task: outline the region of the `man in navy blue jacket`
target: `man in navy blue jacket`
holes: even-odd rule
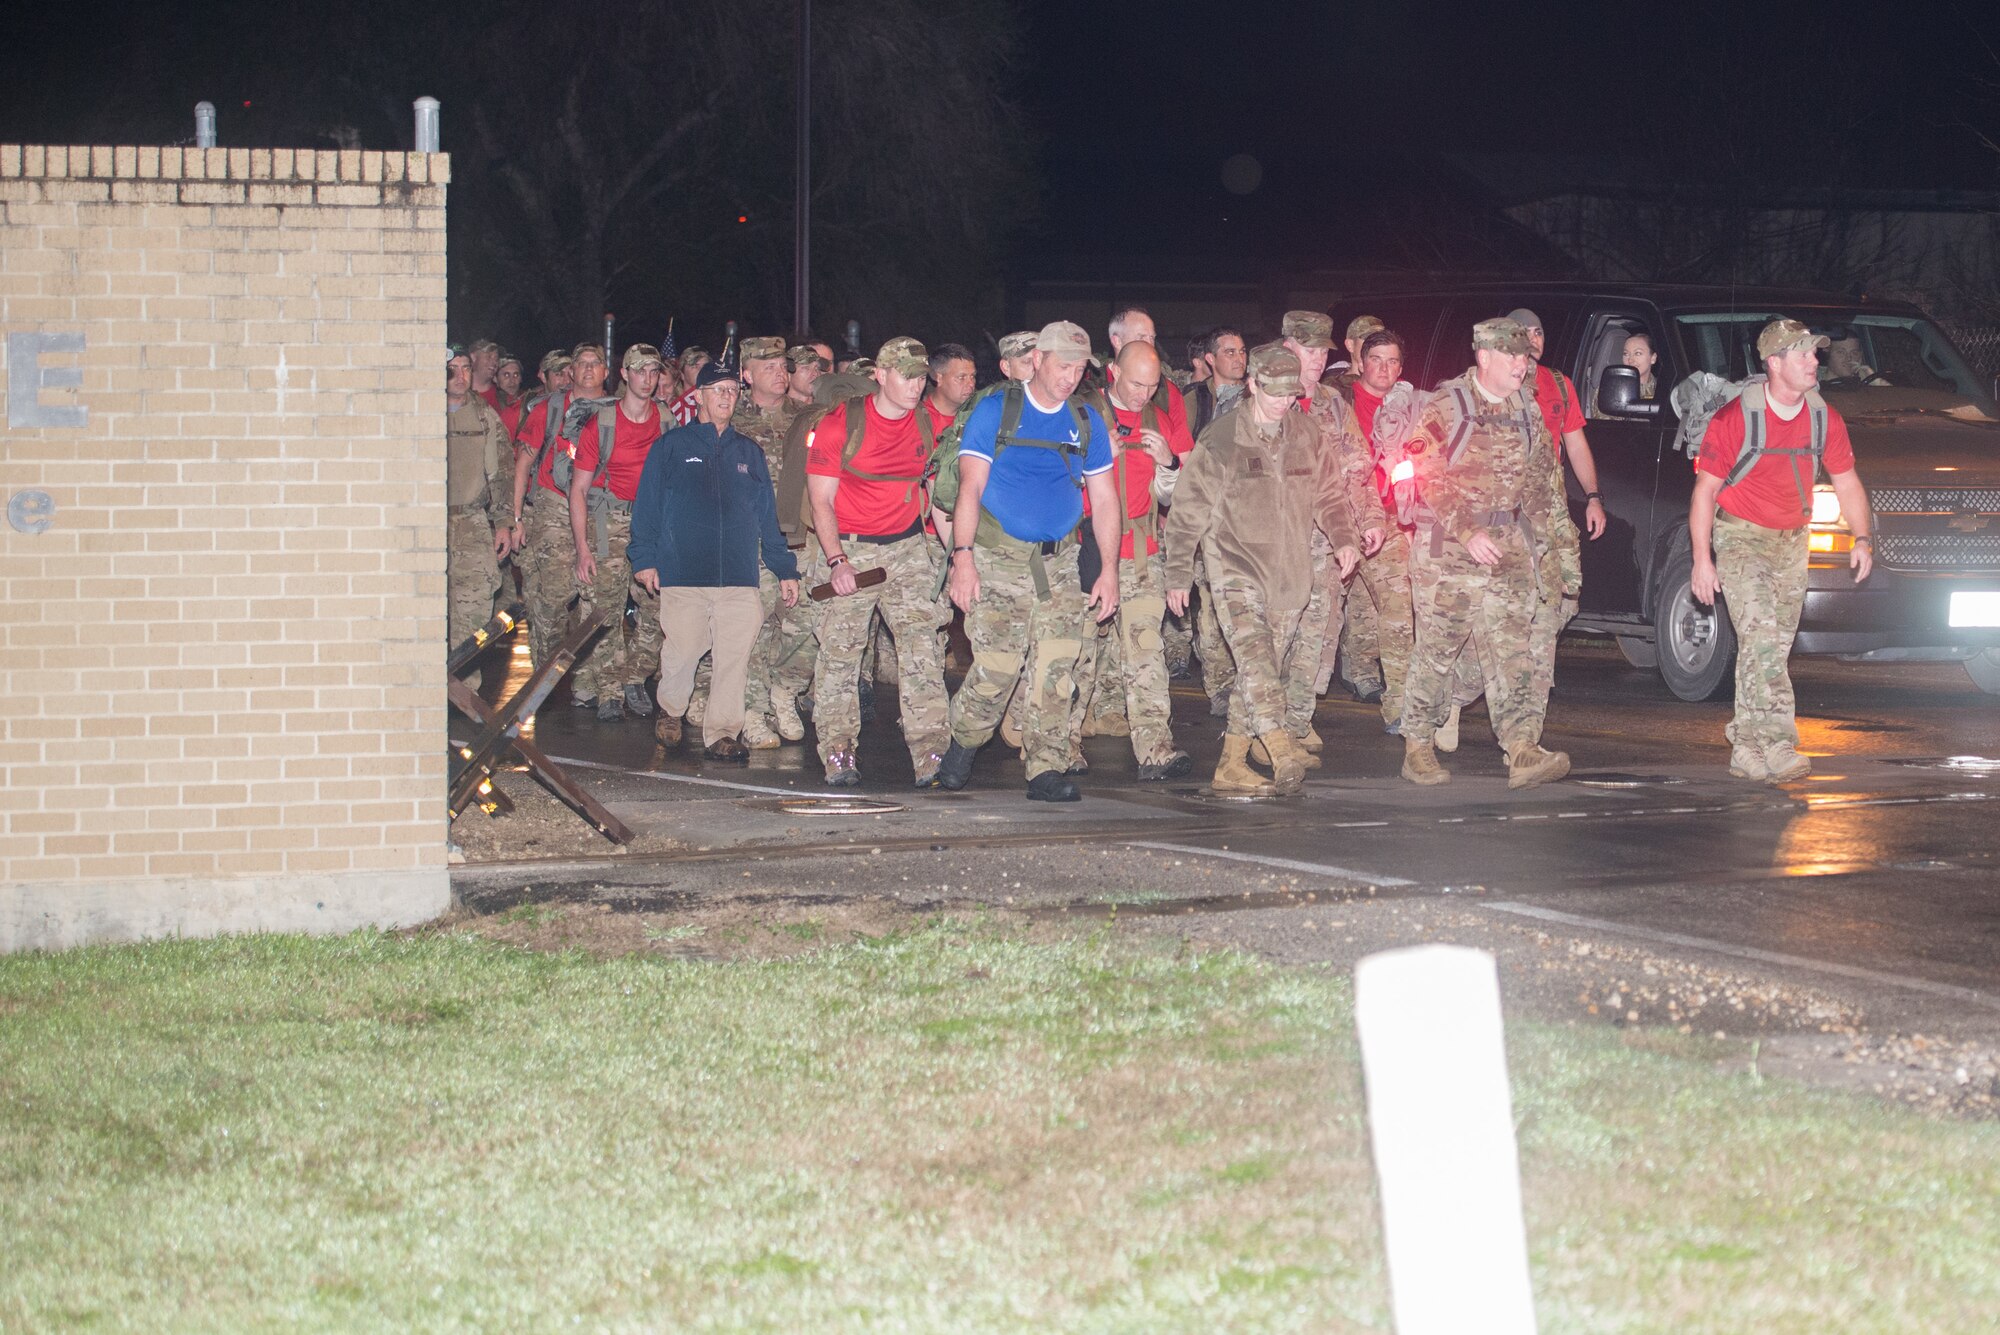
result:
[[[779,580],[782,604],[794,607],[799,597],[798,567],[778,526],[773,485],[761,447],[729,426],[740,389],[735,373],[712,361],[703,366],[696,382],[697,421],[669,432],[656,441],[642,473],[631,517],[630,560],[636,582],[659,595],[662,632],[658,735],[670,746],[679,742],[700,658],[713,655],[709,700],[702,724],[704,755],[711,760],[747,763],[748,750],[740,736],[745,720],[745,685],[750,653],[763,617],[758,590],[760,559]]]

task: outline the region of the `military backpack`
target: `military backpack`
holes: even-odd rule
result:
[[[1706,432],[1717,413],[1730,402],[1740,399],[1744,424],[1744,438],[1737,456],[1723,483],[1724,489],[1741,483],[1765,454],[1790,458],[1793,478],[1799,494],[1803,514],[1811,514],[1810,484],[1817,477],[1826,447],[1829,427],[1829,408],[1817,388],[1809,388],[1803,397],[1809,420],[1810,443],[1806,449],[1768,446],[1765,410],[1768,405],[1767,377],[1761,374],[1733,383],[1709,372],[1695,372],[1676,386],[1669,397],[1681,423],[1675,443],[1691,459],[1698,459]],[[1810,468],[1800,469],[1800,460],[1810,458]]]

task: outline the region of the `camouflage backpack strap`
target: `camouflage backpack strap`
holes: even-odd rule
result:
[[[1738,399],[1744,426],[1744,437],[1738,455],[1724,481],[1724,487],[1735,486],[1748,476],[1765,450],[1766,421],[1765,410],[1767,403],[1766,391],[1762,385],[1751,384],[1745,387]]]
[[[585,489],[586,502],[592,521],[594,550],[598,560],[608,559],[610,552],[608,518],[613,506],[613,498],[607,485],[599,487],[599,481],[605,479],[615,444],[618,407],[615,401],[597,409],[595,416],[598,439],[598,462]]]
[[[531,477],[538,477],[549,452],[553,449],[560,435],[560,429],[567,396],[553,393],[543,396],[540,402],[544,413],[544,427],[531,472]],[[522,419],[525,424],[527,416],[525,411]]]
[[[930,440],[928,412],[921,402],[914,410],[918,417],[920,433],[927,447],[925,466],[913,475],[891,475],[872,473],[854,468],[852,462],[864,444],[867,413],[867,396],[846,400],[842,407],[846,418],[846,430],[842,456],[842,471],[858,479],[879,482],[901,482],[907,484],[904,499],[906,503],[914,498],[917,487],[927,477]]]

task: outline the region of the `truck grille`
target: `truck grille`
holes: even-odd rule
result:
[[[1886,487],[1870,493],[1871,504],[1878,514],[1934,514],[1951,515],[1967,511],[2000,515],[2000,489],[1982,488]]]
[[[1870,494],[1871,505],[1877,517],[1874,557],[1888,570],[1935,573],[2000,571],[2000,488],[1885,487]]]

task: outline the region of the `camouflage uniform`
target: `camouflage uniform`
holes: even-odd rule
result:
[[[1028,545],[1011,542],[1003,546],[975,545],[972,556],[980,585],[979,597],[965,617],[965,629],[973,648],[973,665],[950,703],[951,738],[967,749],[977,749],[995,732],[1018,680],[1023,686],[1023,730],[1027,777],[1067,770],[1069,763],[1069,708],[1075,690],[1074,669],[1089,622],[1078,574],[1075,544],[1043,560],[1050,594],[1038,598],[1031,570]]]
[[[939,551],[936,540],[923,533],[885,545],[851,545],[846,550],[858,573],[876,567],[889,572],[885,582],[821,604],[818,650],[812,685],[815,729],[822,763],[836,751],[855,752],[860,728],[858,684],[862,657],[878,609],[893,638],[899,669],[899,714],[905,740],[919,773],[932,769],[949,744],[948,703],[936,630],[949,620],[949,605],[939,596]],[[814,543],[812,578],[816,584],[829,578],[822,553]]]
[[[1328,385],[1307,386],[1303,413],[1319,435],[1320,450],[1336,473],[1336,485],[1346,509],[1349,532],[1358,535],[1372,529],[1392,531],[1373,482],[1373,456],[1350,404]],[[1325,534],[1316,531],[1313,552],[1313,596],[1301,621],[1298,670],[1288,683],[1288,721],[1294,733],[1303,737],[1311,725],[1319,666],[1326,641],[1339,638],[1326,633],[1334,610],[1345,602],[1349,594],[1339,577],[1338,566],[1331,560],[1333,549]]]
[[[1161,630],[1165,609],[1161,556],[1143,554],[1143,536],[1135,544],[1135,557],[1120,559],[1120,601],[1113,622],[1098,627],[1096,635],[1086,632],[1076,669],[1076,700],[1071,712],[1069,734],[1073,748],[1080,741],[1087,718],[1122,716],[1128,726],[1133,752],[1140,765],[1166,765],[1176,756],[1171,729],[1171,696]]]
[[[584,602],[603,614],[606,626],[572,671],[573,691],[580,698],[619,699],[627,685],[642,685],[658,669],[661,637],[658,596],[632,583],[628,552],[631,533],[631,504],[605,495],[606,499],[595,504],[610,506],[604,517],[605,544],[596,554],[595,577],[583,591]],[[628,635],[624,617],[628,595],[637,604],[637,630]],[[597,517],[592,514],[585,530],[596,541]]]
[[[1768,755],[1773,749],[1796,750],[1795,696],[1788,672],[1788,660],[1801,615],[1808,577],[1809,552],[1807,528],[1773,529],[1717,509],[1711,543],[1737,641],[1735,709],[1726,734],[1738,750]]]
[[[524,543],[513,559],[522,575],[523,599],[527,612],[531,667],[538,670],[552,655],[569,626],[568,606],[579,590],[575,577],[575,551],[566,497],[541,485],[539,468],[547,412],[554,411],[559,427],[569,399],[567,393],[538,400],[524,413],[517,436],[517,448],[529,452],[537,465],[528,480],[523,500]],[[560,440],[550,446],[551,450],[564,448]]]
[[[1485,397],[1471,370],[1444,385],[1420,413],[1406,449],[1427,512],[1420,516],[1411,550],[1416,639],[1402,710],[1404,741],[1430,746],[1451,705],[1454,672],[1462,650],[1475,651],[1483,670],[1490,717],[1501,748],[1510,754],[1539,745],[1548,695],[1533,655],[1532,626],[1538,594],[1537,536],[1554,532],[1553,443],[1530,391],[1519,390],[1497,405]],[[1464,539],[1482,530],[1501,548],[1498,564],[1482,567],[1466,551]],[[1457,388],[1473,408],[1472,427],[1455,462],[1445,452],[1459,425]]]
[[[508,524],[511,512],[512,452],[510,435],[499,415],[476,393],[447,415],[447,502],[448,640],[454,647],[490,621],[502,580],[494,552],[495,530]]]
[[[1237,671],[1228,704],[1228,735],[1255,738],[1287,727],[1289,674],[1310,674],[1313,665],[1295,657],[1299,623],[1312,598],[1311,544],[1316,523],[1334,548],[1357,545],[1336,464],[1305,415],[1289,411],[1268,428],[1256,422],[1250,402],[1212,422],[1182,468],[1167,521],[1165,578],[1168,589],[1187,589],[1193,581],[1193,553],[1199,546],[1208,567],[1215,611]],[[1284,353],[1292,385],[1297,385],[1297,361]]]

